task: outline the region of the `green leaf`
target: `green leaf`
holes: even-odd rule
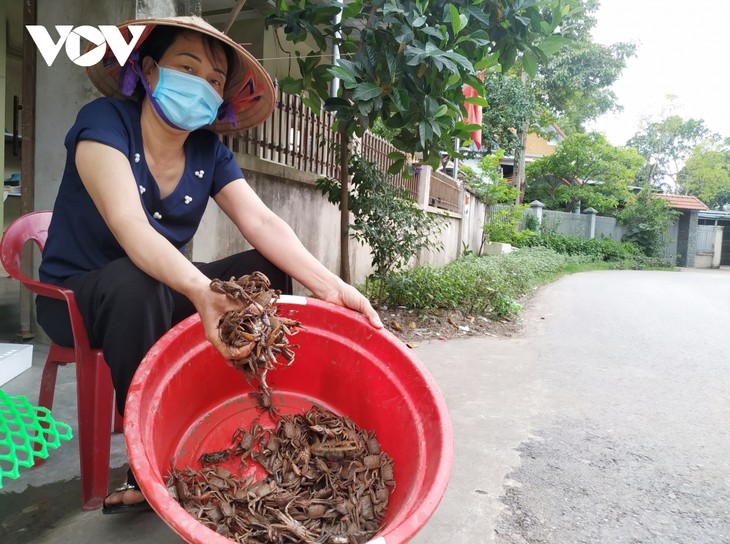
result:
[[[419,136],[422,147],[425,148],[427,143],[432,139],[433,133],[432,129],[429,122],[423,121],[419,123]]]
[[[448,109],[448,107],[447,106],[442,104],[442,105],[437,108],[433,115],[435,119],[436,118],[443,116],[447,113]]]
[[[472,63],[464,56],[453,51],[447,51],[443,53],[443,57],[444,56],[462,67],[466,71],[471,73],[474,69]]]
[[[568,39],[562,36],[558,35],[551,35],[544,39],[537,47],[546,55],[552,55],[556,53],[564,46],[569,43]]]
[[[395,160],[390,166],[388,169],[388,173],[393,174],[391,175],[396,175],[400,172],[403,167],[405,161],[405,157],[401,159]]]
[[[459,73],[458,72],[452,74],[447,81],[447,85],[446,83],[447,88],[450,88],[460,84],[461,82],[461,77]]]
[[[351,73],[341,66],[332,66],[327,69],[334,77],[341,79],[345,87],[349,89],[357,85],[357,82],[352,73]]]
[[[451,3],[449,7],[450,13],[451,25],[452,31],[454,36],[457,36],[461,30],[462,26],[461,25],[461,18],[458,10],[456,6]]]
[[[361,83],[354,87],[352,95],[353,100],[358,101],[366,101],[371,100],[382,95],[382,89],[378,86],[373,83],[365,82],[366,83]]]
[[[427,19],[425,16],[421,15],[414,19],[412,23],[411,23],[414,28],[418,28],[424,25]]]
[[[278,82],[280,87],[284,93],[289,94],[300,94],[303,89],[303,79],[295,79],[291,77],[287,77],[282,79]]]
[[[440,163],[440,157],[436,154],[434,153],[425,158],[422,162],[425,165],[430,166],[435,169],[439,167]]]
[[[523,67],[530,77],[534,77],[536,75],[538,67],[537,63],[537,59],[535,55],[530,51],[526,51],[523,56]]]
[[[304,105],[310,108],[315,114],[319,114],[321,110],[321,103],[320,98],[312,93],[308,93],[302,100]]]
[[[362,9],[362,0],[351,0],[345,4],[342,13],[343,19],[350,19],[355,17],[361,13]]]
[[[466,97],[464,100],[465,103],[474,104],[478,106],[484,107],[488,107],[489,106],[489,102],[485,99],[481,97],[477,96],[475,97]]]
[[[420,30],[424,33],[437,39],[442,40],[447,39],[447,35],[444,31],[445,27],[442,24],[438,29],[433,27],[426,27]]]
[[[405,157],[403,153],[398,151],[392,151],[394,152],[390,152],[387,156],[390,160],[398,160],[405,159]]]
[[[410,106],[410,98],[407,91],[403,89],[393,89],[391,95],[391,99],[396,108],[399,112],[404,113],[408,111]]]
[[[349,100],[339,97],[329,97],[325,102],[325,109],[329,111],[335,111],[342,108],[352,106]]]

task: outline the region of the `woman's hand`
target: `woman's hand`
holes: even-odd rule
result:
[[[253,343],[237,348],[232,347],[221,341],[219,333],[219,323],[225,312],[242,309],[240,302],[233,301],[224,294],[213,292],[208,285],[200,287],[191,299],[199,313],[206,337],[210,343],[214,345],[228,362],[245,358],[249,355],[254,347]]]
[[[351,309],[363,314],[375,328],[382,328],[383,326],[379,316],[370,303],[356,288],[344,282],[339,282],[339,285],[322,298],[326,301]]]

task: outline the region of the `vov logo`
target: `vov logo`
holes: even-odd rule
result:
[[[131,25],[127,27],[131,34],[131,39],[128,44],[119,29],[113,25],[101,25],[97,27],[84,25],[73,28],[73,25],[55,25],[59,37],[58,41],[54,41],[45,27],[41,25],[25,25],[49,68],[55,60],[64,44],[68,58],[76,65],[84,67],[91,66],[101,61],[106,51],[107,43],[120,65],[124,64],[133,50],[144,30],[145,25]],[[97,46],[83,54],[81,52],[81,37]]]

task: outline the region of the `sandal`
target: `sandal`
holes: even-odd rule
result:
[[[106,496],[102,508],[102,514],[114,514],[135,512],[150,511],[151,507],[146,499],[136,503],[130,504],[126,504],[122,502],[114,504],[107,504],[106,500],[113,494],[131,490],[142,491],[130,471],[128,474],[127,482],[117,488]]]

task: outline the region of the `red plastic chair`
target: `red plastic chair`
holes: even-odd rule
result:
[[[26,242],[34,241],[42,253],[52,215],[52,211],[37,211],[22,216],[8,226],[0,242],[0,260],[7,273],[34,293],[65,301],[68,306],[74,342],[74,347],[64,347],[52,342],[42,375],[38,404],[51,410],[53,402],[58,366],[76,362],[78,422],[82,504],[83,510],[93,510],[101,507],[107,491],[109,472],[110,446],[114,397],[110,373],[101,350],[91,348],[82,318],[71,290],[37,281],[25,275],[21,270],[21,253]],[[114,431],[121,431],[122,421],[118,413],[114,423]]]

